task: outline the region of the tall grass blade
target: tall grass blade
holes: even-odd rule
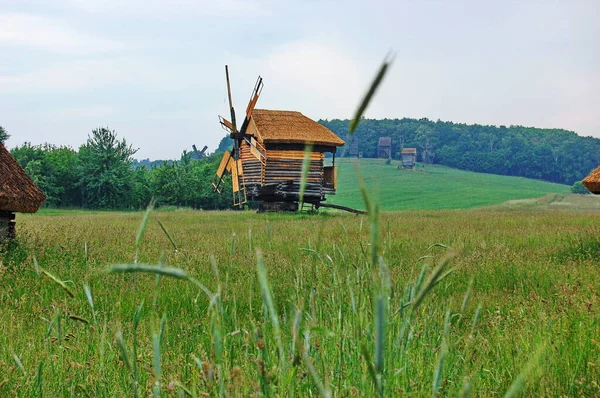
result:
[[[22,363],[19,357],[15,354],[13,354],[12,357],[14,362],[17,367],[21,372],[24,377],[26,377],[26,372]]]
[[[476,329],[475,328],[478,322],[482,308],[482,306],[483,305],[479,304],[476,310],[472,323],[472,329]]]
[[[106,346],[107,326],[107,320],[105,319],[103,326],[102,333],[100,339],[100,350],[99,355],[100,365],[100,369],[103,370],[104,366],[104,362]]]
[[[437,284],[446,277],[450,273],[444,273],[452,257],[453,256],[446,256],[433,271],[429,278],[425,281],[420,290],[417,294],[414,300],[412,308],[413,308],[413,313],[419,307],[423,300],[436,284]]]
[[[303,162],[301,173],[300,191],[299,200],[300,204],[304,202],[304,197],[310,163],[310,157],[312,152],[313,144],[306,144],[305,146]]]
[[[257,249],[257,272],[262,293],[263,301],[268,310],[273,327],[279,351],[280,359],[283,368],[285,361],[284,353],[278,316],[275,309],[270,288],[268,282],[265,267],[263,260],[261,251]]]
[[[375,364],[378,374],[381,375],[383,371],[384,363],[384,352],[385,330],[385,303],[383,295],[378,295],[376,302],[375,337]]]
[[[439,395],[439,391],[442,383],[443,369],[445,358],[447,354],[448,350],[448,345],[447,340],[449,332],[450,322],[450,309],[446,313],[444,325],[444,332],[437,364],[434,374],[433,384],[432,389],[432,398],[437,398]]]
[[[156,307],[158,302],[158,298],[160,289],[159,289],[162,276],[158,273],[155,277],[155,285],[153,299],[153,307],[157,308]],[[165,257],[164,251],[161,250],[159,257],[158,266],[163,267],[164,265],[164,255]]]
[[[532,358],[528,362],[517,377],[513,382],[505,394],[505,398],[512,398],[517,396],[519,392],[523,389],[526,379],[540,359],[545,349],[545,345],[543,344],[538,347],[538,348]]]
[[[370,377],[376,390],[380,393],[379,395],[381,396],[380,380],[377,373],[376,369],[373,365],[367,346],[365,343],[361,344],[362,354],[365,361],[367,365],[367,369]]]
[[[139,372],[137,360],[138,355],[137,354],[138,339],[137,338],[137,330],[141,321],[142,314],[144,303],[143,299],[134,314],[133,325],[133,350],[132,355],[133,359],[132,364],[133,369],[134,385],[134,395],[136,396],[138,395],[139,377]]]
[[[173,249],[176,251],[174,252],[178,252],[178,248],[173,239],[162,222],[160,220],[156,219],[156,220],[164,233],[173,247]]]
[[[34,271],[35,271],[37,276],[40,276],[40,268],[37,260],[35,255],[31,256],[33,257]]]
[[[234,231],[232,234],[232,236],[230,248],[230,255],[232,258],[235,254],[236,242],[236,235]]]
[[[164,313],[161,319],[159,333],[159,337],[161,342],[163,341],[164,337],[165,330],[167,318],[166,313]]]
[[[318,374],[312,362],[310,357],[306,351],[305,351],[302,356],[304,364],[312,378],[317,387],[317,390],[322,398],[331,398],[331,392],[325,387]]]
[[[116,265],[113,265],[109,270],[110,273],[151,273],[174,278],[186,280],[188,276],[185,271],[179,268],[164,266],[163,267],[159,266],[143,264],[120,264]]]
[[[42,396],[43,386],[43,368],[44,362],[43,360],[39,362],[36,380],[36,389],[39,393],[40,398]]]
[[[41,273],[60,286],[66,293],[69,297],[73,298],[75,296],[74,295],[70,288],[61,280],[44,269],[40,267],[39,269]]]
[[[147,227],[148,221],[151,214],[153,210],[155,204],[155,200],[153,197],[147,207],[146,211],[141,221],[136,236],[135,245],[136,249],[140,244],[142,240]]]
[[[69,315],[69,319],[73,320],[89,325],[90,323],[88,320],[82,317],[75,315]]]
[[[155,383],[153,391],[154,397],[159,397],[161,388],[161,366],[160,357],[161,333],[153,333],[152,339],[153,347],[153,372],[154,370]]]
[[[469,284],[467,290],[463,299],[460,312],[462,313],[460,314],[464,314],[468,305],[471,296],[474,280],[474,276],[470,278]]]
[[[115,335],[118,347],[119,347],[121,358],[123,362],[127,368],[130,372],[132,371],[132,367],[131,362],[128,355],[126,346],[123,339],[122,333],[119,329],[119,331],[117,331]]]
[[[88,284],[84,284],[84,290],[88,303],[90,306],[92,310],[92,315],[94,323],[95,325],[96,323],[96,313],[95,313],[93,297],[91,291],[91,290]]]
[[[349,131],[352,135],[357,127],[368,105],[372,99],[377,89],[381,83],[387,71],[393,60],[392,54],[388,54],[385,58],[370,86],[368,90],[356,111],[354,116],[349,126]]]
[[[90,306],[93,311],[94,309],[94,304],[93,299],[89,285],[85,284],[84,285],[84,290],[88,303]]]
[[[212,254],[210,255],[210,260],[211,268],[217,282],[217,285],[221,285],[220,275],[219,272],[215,256]]]
[[[59,310],[56,315],[57,335],[57,339],[60,345],[61,344],[62,345],[63,334],[62,325],[62,315],[60,311],[61,310]]]
[[[194,397],[197,396],[194,394],[186,387],[178,381],[175,381],[174,384],[176,386],[180,389],[179,397],[185,397],[185,395],[186,395]]]
[[[465,380],[465,381],[462,388],[461,389],[459,395],[460,398],[468,398],[470,397],[472,392],[472,388],[471,384],[469,380]]]
[[[134,314],[134,320],[133,327],[134,331],[137,330],[138,327],[141,320],[144,303],[143,299],[142,301]]]
[[[432,398],[437,398],[439,395],[439,391],[441,384],[443,372],[443,368],[446,355],[447,351],[446,343],[442,341],[442,348],[440,349],[440,353],[435,371],[432,392]]]
[[[358,163],[355,163],[354,166],[357,182],[359,186],[365,207],[368,213],[371,211],[371,204],[370,199],[368,193],[368,189],[366,185],[365,181],[359,167]],[[361,217],[360,228],[361,233],[362,231],[362,219]]]

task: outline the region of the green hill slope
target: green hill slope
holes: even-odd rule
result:
[[[512,177],[471,172],[435,165],[421,166],[412,171],[398,170],[398,160],[386,165],[386,159],[336,159],[336,163],[339,167],[337,195],[327,197],[327,202],[361,209],[364,208],[356,173],[357,167],[373,197],[377,199],[382,210],[429,209],[464,209],[497,204],[512,200],[535,198],[551,193],[569,193],[570,186],[517,177]]]

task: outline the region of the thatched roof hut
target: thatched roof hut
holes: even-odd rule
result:
[[[4,145],[0,142],[0,212],[18,212],[33,213],[38,210],[46,198],[44,194],[35,184],[9,152]]]
[[[583,185],[591,192],[595,194],[600,194],[600,166],[599,166],[589,174],[586,178],[582,180]]]
[[[314,145],[321,145],[335,147],[344,145],[344,141],[324,126],[296,111],[269,110],[259,109],[255,109],[252,115],[251,124],[250,132],[254,132],[258,141],[267,144],[277,143],[294,144],[300,144],[304,145],[310,143]]]

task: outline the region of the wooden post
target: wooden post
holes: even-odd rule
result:
[[[15,214],[12,212],[4,211],[0,211],[0,244],[11,239],[14,239],[15,235]]]

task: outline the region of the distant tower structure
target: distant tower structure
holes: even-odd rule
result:
[[[392,149],[392,144],[391,137],[380,137],[379,140],[377,150],[377,157],[380,158],[389,158],[391,157]]]
[[[356,134],[352,135],[348,135],[346,138],[347,143],[344,148],[344,153],[343,151],[342,157],[359,157],[358,144],[358,139],[356,135]]]
[[[413,168],[416,164],[417,152],[416,148],[403,148],[401,152],[401,160],[403,169],[413,169]]]

